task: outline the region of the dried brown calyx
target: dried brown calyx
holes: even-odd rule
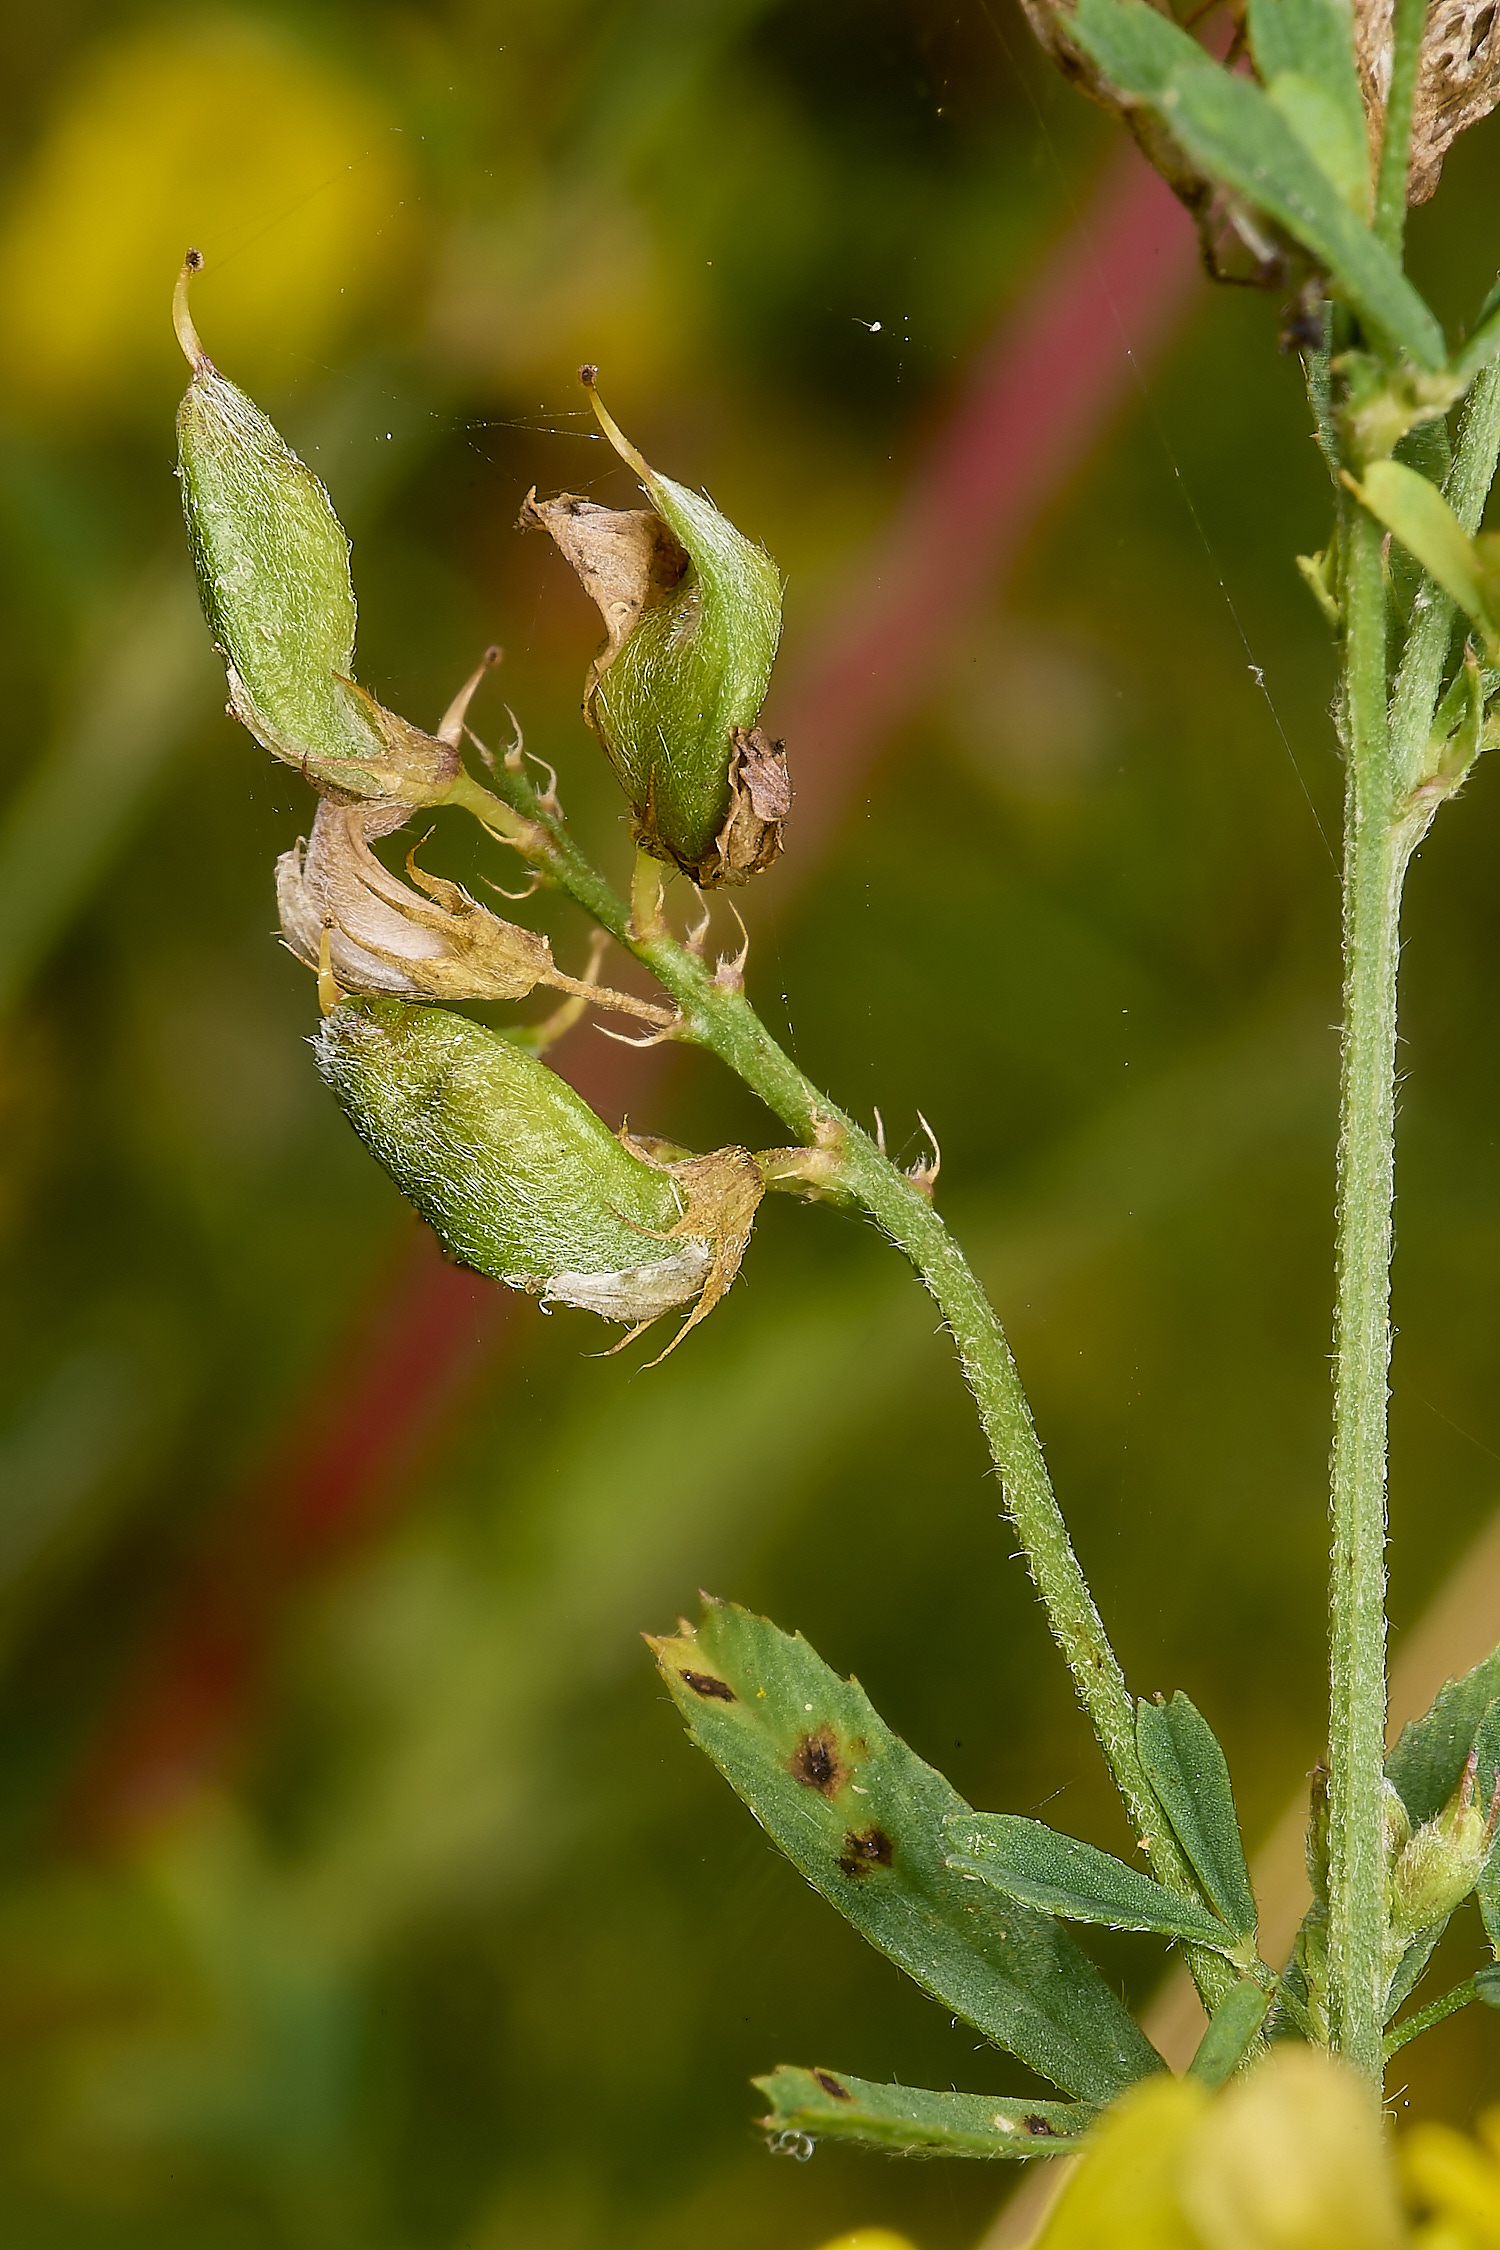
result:
[[[1500,13],[1493,0],[1429,0],[1414,103],[1407,199],[1413,206],[1429,200],[1439,183],[1444,156],[1458,135],[1490,113],[1500,99]],[[1378,163],[1391,78],[1393,39],[1393,0],[1354,0],[1355,41],[1374,163]]]
[[[371,839],[390,834],[409,817],[410,807],[349,805],[320,800],[310,836],[278,860],[276,878],[282,932],[289,949],[310,968],[327,971],[344,992],[428,1000],[507,1000],[523,998],[542,984],[666,1027],[675,1020],[671,1011],[567,976],[556,968],[547,938],[493,914],[453,882],[423,873],[409,854],[406,865],[415,890],[384,867],[370,848]]]
[[[669,1173],[683,1206],[680,1220],[660,1239],[707,1247],[709,1261],[692,1312],[660,1358],[666,1358],[695,1326],[708,1317],[731,1287],[743,1259],[766,1186],[757,1158],[742,1147],[730,1147],[667,1164],[655,1152],[661,1144],[648,1137],[636,1138],[623,1128],[619,1139],[630,1152]],[[648,1312],[616,1349],[623,1348],[657,1316]]]

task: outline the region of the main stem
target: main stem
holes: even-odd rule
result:
[[[940,1308],[956,1346],[1034,1583],[1138,1839],[1158,1880],[1182,1896],[1202,1896],[1138,1757],[1133,1699],[1068,1536],[1009,1344],[983,1290],[927,1195],[801,1073],[756,1015],[735,979],[720,979],[667,932],[656,901],[657,883],[649,862],[638,865],[631,909],[582,854],[560,822],[548,816],[522,776],[496,775],[504,805],[470,780],[459,784],[453,796],[483,823],[547,867],[553,879],[653,972],[683,1011],[682,1035],[716,1052],[805,1145],[837,1146],[839,1185],[865,1208],[910,1261]],[[1235,1971],[1218,1955],[1194,1949],[1188,1957],[1200,1994],[1211,2008],[1237,1980]],[[504,824],[507,807],[529,833],[516,835]]]
[[[1386,603],[1379,526],[1351,501],[1343,515],[1347,562],[1344,727],[1347,764],[1343,935],[1345,972],[1338,1180],[1336,1358],[1333,1450],[1329,1758],[1329,1958],[1331,2031],[1335,2046],[1377,2083],[1382,2069],[1385,1916],[1382,1793],[1386,1700],[1385,1660],[1387,1382],[1390,1350],[1389,1273],[1392,1245],[1396,1004],[1400,896],[1409,846],[1399,812],[1386,706]]]

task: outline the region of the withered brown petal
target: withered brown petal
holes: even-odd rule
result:
[[[1415,205],[1429,200],[1439,183],[1444,157],[1458,135],[1483,118],[1500,102],[1500,16],[1491,0],[1429,0],[1414,104],[1407,202]],[[1378,159],[1390,82],[1393,32],[1393,0],[1354,0],[1356,47],[1374,158]]]
[[[577,574],[586,592],[598,607],[606,630],[606,644],[594,661],[586,693],[586,711],[598,682],[644,612],[677,587],[689,565],[689,557],[662,519],[651,509],[616,511],[569,493],[539,503],[533,488],[522,505],[520,527],[545,529]]]
[[[694,871],[694,879],[701,889],[738,885],[772,865],[783,849],[781,827],[791,807],[792,791],[783,742],[772,742],[762,730],[734,730],[729,773],[730,802],[727,817],[709,852]]]

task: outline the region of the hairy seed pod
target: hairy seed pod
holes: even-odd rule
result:
[[[749,1234],[761,1188],[753,1157],[733,1149],[671,1167],[632,1152],[557,1074],[502,1036],[449,1012],[387,999],[339,1007],[325,1020],[314,1043],[318,1067],[356,1129],[456,1260],[509,1285],[637,1327],[697,1299],[693,1321],[705,1314],[729,1285]]]
[[[178,283],[173,317],[193,375],[178,412],[179,474],[189,539],[206,618],[227,667],[231,713],[274,755],[301,768],[318,789],[343,798],[421,804],[441,801],[459,770],[458,751],[384,709],[352,679],[356,616],[347,539],[323,485],[289,448],[266,416],[212,365],[187,311],[187,283],[203,261],[191,251]]]
[[[781,584],[775,565],[704,498],[655,472],[623,436],[593,394],[593,369],[582,371],[605,435],[640,476],[650,507],[620,512],[568,493],[543,503],[528,495],[521,521],[548,531],[601,611],[607,637],[587,676],[583,708],[632,806],[636,838],[645,849],[689,874],[702,887],[739,883],[770,865],[781,849],[781,826],[792,801],[783,748],[756,726],[780,638]]]

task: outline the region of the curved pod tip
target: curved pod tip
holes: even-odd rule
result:
[[[180,347],[195,374],[212,371],[213,364],[204,350],[189,309],[189,290],[193,278],[204,266],[203,254],[197,248],[188,248],[175,285],[173,299],[173,324]]]
[[[584,363],[579,370],[579,380],[588,393],[593,412],[605,437],[617,453],[647,483],[655,483],[655,474],[639,451],[623,433],[602,402],[597,390],[598,368],[594,363]]]

